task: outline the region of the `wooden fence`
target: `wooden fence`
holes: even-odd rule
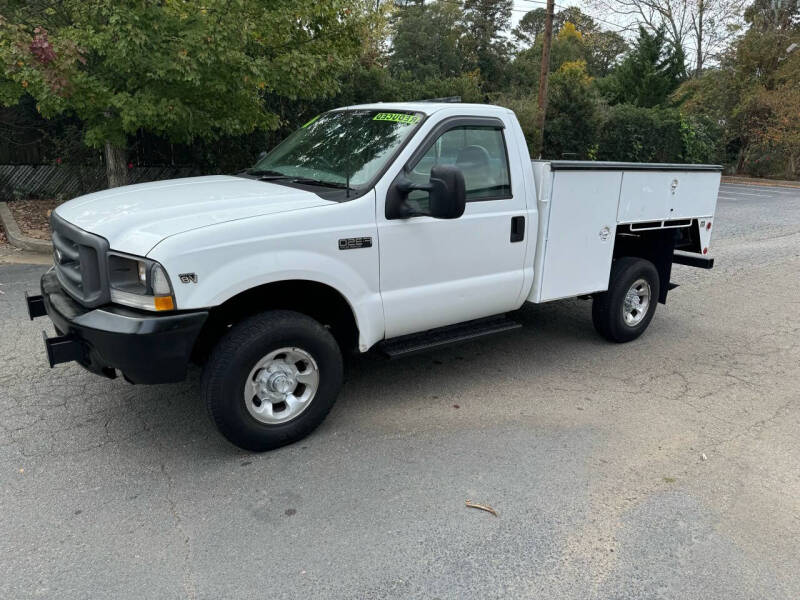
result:
[[[0,165],[0,200],[5,199],[37,197],[69,199],[79,195],[108,188],[104,166],[48,165]],[[192,167],[168,167],[134,167],[128,170],[129,184],[200,175],[200,171]]]

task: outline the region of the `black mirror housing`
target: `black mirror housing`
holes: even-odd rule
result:
[[[465,183],[463,172],[456,167],[447,165],[436,165],[431,170],[429,182],[425,184],[413,184],[402,172],[390,188],[386,198],[386,219],[402,219],[420,216],[430,216],[440,219],[452,219],[461,217],[465,209]],[[425,212],[416,212],[406,202],[409,193],[416,190],[427,191],[429,195],[429,209]]]
[[[458,167],[447,165],[436,165],[431,169],[430,180],[431,189],[429,195],[430,215],[435,218],[444,219],[452,219],[461,217],[465,209],[465,180],[462,172]]]

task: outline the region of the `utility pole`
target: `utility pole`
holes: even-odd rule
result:
[[[704,0],[699,0],[698,5],[698,11],[696,31],[696,46],[697,52],[696,63],[695,78],[700,78],[703,66],[703,29],[704,25],[703,20],[705,9]]]
[[[537,127],[536,137],[533,148],[535,158],[541,158],[547,101],[548,79],[549,71],[550,53],[552,42],[552,35],[554,11],[554,0],[547,0],[545,24],[542,53],[538,96]]]

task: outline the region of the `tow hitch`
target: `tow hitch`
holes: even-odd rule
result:
[[[42,295],[30,296],[25,291],[25,297],[30,320],[32,320],[38,317],[47,315],[43,297]]]
[[[46,331],[42,331],[42,336],[45,344],[48,361],[51,368],[57,364],[82,360],[84,357],[84,347],[81,341],[72,335],[59,336],[48,339]],[[42,295],[29,296],[26,291],[25,297],[30,320],[47,315],[44,299]]]
[[[78,361],[84,358],[84,347],[80,340],[69,335],[49,338],[44,330],[42,334],[46,349],[48,360],[51,368],[57,364],[75,361]]]

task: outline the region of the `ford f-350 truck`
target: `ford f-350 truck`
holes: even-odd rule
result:
[[[392,358],[520,326],[508,315],[523,305],[579,296],[593,298],[592,319],[599,334],[612,342],[627,342],[643,334],[659,302],[666,302],[673,263],[711,269],[708,251],[721,172],[720,166],[530,160],[524,136],[513,111],[485,104],[390,103],[348,107],[324,113],[294,132],[249,170],[234,176],[209,176],[126,186],[86,195],[61,204],[51,217],[55,264],[41,279],[41,295],[27,297],[30,318],[48,314],[58,335],[44,340],[50,365],[74,360],[93,373],[146,385],[184,380],[190,361],[203,365],[201,391],[211,416],[222,434],[239,447],[262,452],[300,439],[318,426],[332,407],[343,382],[343,354],[377,348]]]

